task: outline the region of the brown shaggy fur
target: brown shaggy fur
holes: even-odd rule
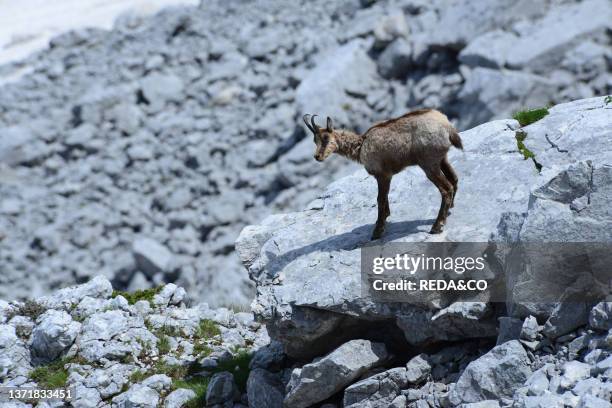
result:
[[[446,157],[451,145],[462,150],[462,141],[457,131],[442,112],[431,109],[421,109],[374,125],[362,135],[346,130],[335,130],[329,116],[326,128],[321,128],[315,124],[313,116],[308,123],[308,115],[304,115],[304,122],[313,133],[316,146],[315,159],[323,162],[331,153],[336,153],[363,164],[368,173],[376,178],[378,185],[378,217],[371,239],[378,239],[384,231],[386,218],[390,215],[388,196],[392,176],[409,166],[417,165],[422,168],[429,180],[439,189],[442,199],[437,218],[431,229],[430,233],[441,233],[450,209],[453,206],[458,184],[458,177]]]

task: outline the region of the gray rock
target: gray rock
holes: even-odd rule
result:
[[[386,408],[393,405],[392,404],[399,395],[401,390],[407,386],[406,369],[402,367],[388,370],[374,375],[353,384],[346,388],[344,392],[343,407],[357,407]]]
[[[564,399],[560,396],[553,394],[547,394],[549,395],[535,396],[528,396],[524,398],[521,402],[525,407],[536,408],[543,408],[547,407],[556,408],[561,408],[565,406]]]
[[[352,340],[337,348],[329,354],[318,359],[313,362],[293,371],[291,380],[287,387],[287,394],[284,401],[285,406],[294,408],[306,407],[323,400],[334,394],[371,368],[381,364],[388,358],[387,351],[383,343],[372,343],[366,340]]]
[[[522,385],[531,375],[530,362],[526,352],[518,341],[512,340],[495,347],[486,354],[470,363],[463,372],[449,395],[451,403],[456,404],[477,402],[493,398],[507,398],[512,397],[514,391]]]
[[[517,340],[520,338],[523,322],[519,319],[504,316],[499,318],[499,331],[496,344],[499,345],[504,343],[510,340]]]
[[[402,38],[398,38],[388,45],[378,58],[377,62],[378,66],[378,72],[385,78],[400,78],[404,77],[408,74],[408,70],[412,62],[412,49],[409,42]]]
[[[26,157],[27,157],[27,149],[35,136],[30,129],[20,126],[13,126],[3,129],[0,135],[0,163],[5,163],[8,165],[13,165],[18,163]]]
[[[612,407],[612,405],[609,401],[589,395],[584,395],[586,396],[581,397],[579,402],[576,408],[608,408]]]
[[[508,65],[514,69],[528,66],[532,69],[543,69],[561,61],[565,52],[582,37],[599,32],[603,32],[610,25],[608,17],[610,10],[610,5],[604,0],[592,0],[576,4],[570,4],[554,9],[536,24],[528,26],[521,34],[521,38],[515,42],[513,47],[508,54]],[[539,44],[536,48],[529,45],[534,43]]]
[[[459,54],[458,58],[460,62],[469,66],[473,67],[477,66],[491,68],[500,68],[504,66],[506,62],[507,55],[513,44],[518,38],[515,34],[501,30],[492,30],[476,38],[467,45]]]
[[[171,378],[164,374],[157,374],[149,377],[142,381],[141,384],[155,390],[156,391],[161,392],[170,388],[172,382]]]
[[[590,377],[591,373],[591,366],[587,364],[576,361],[569,361],[564,364],[562,368],[562,375],[559,384],[563,389],[572,389],[577,382],[584,379]]]
[[[552,369],[552,365],[546,365],[541,368],[533,372],[533,373],[525,383],[525,386],[528,387],[528,395],[538,396],[544,393],[549,389],[549,385],[548,372]]]
[[[206,405],[213,405],[217,404],[230,407],[233,406],[233,402],[240,396],[232,374],[228,372],[221,372],[213,375],[208,385],[206,393]]]
[[[484,400],[486,401],[481,401],[479,402],[462,404],[460,407],[463,408],[499,408],[500,406],[499,402],[495,400]]]
[[[318,59],[319,63],[302,81],[297,89],[295,98],[298,112],[315,113],[321,117],[330,116],[339,124],[349,124],[347,113],[341,107],[348,102],[347,93],[367,95],[369,91],[375,87],[377,74],[375,64],[366,53],[366,44],[361,40],[354,40]]]
[[[408,383],[413,384],[417,384],[423,381],[431,372],[431,366],[429,362],[426,354],[420,354],[410,359],[406,365],[406,379]]]
[[[146,274],[151,277],[159,272],[168,272],[172,262],[172,253],[167,248],[151,238],[142,237],[135,240],[133,243],[132,249],[134,257],[139,269]]]
[[[612,328],[612,302],[600,302],[591,309],[588,320],[591,327],[595,329],[606,331]]]
[[[113,406],[124,408],[152,408],[157,407],[159,400],[159,394],[154,390],[146,386],[135,384],[129,388],[126,392],[118,395],[112,399]]]
[[[79,349],[79,354],[87,360],[92,362],[105,358],[121,358],[133,353],[137,353],[143,348],[142,344],[157,344],[157,338],[146,329],[142,317],[138,316],[131,316],[125,312],[116,310],[93,314],[83,322],[81,333],[76,342]]]
[[[183,81],[178,77],[174,75],[168,75],[157,73],[153,73],[143,78],[141,85],[142,91],[144,96],[150,103],[163,106],[167,101],[179,101],[183,95],[184,87]]]
[[[525,340],[532,341],[536,340],[539,332],[539,326],[537,320],[534,316],[528,316],[524,321],[521,328],[520,334],[520,338]]]
[[[168,394],[164,401],[164,408],[180,408],[184,406],[187,402],[196,396],[195,392],[190,389],[179,388],[175,390]]]
[[[588,315],[590,308],[590,304],[583,302],[563,302],[558,304],[556,308],[552,311],[551,315],[544,325],[543,332],[549,338],[554,339],[562,335],[566,334],[587,323],[588,319]]]
[[[70,347],[74,342],[81,327],[80,323],[72,320],[71,316],[67,312],[53,310],[49,310],[39,317],[38,322],[32,333],[32,348],[34,355],[42,359],[49,360],[53,360]]]
[[[249,374],[247,385],[247,391],[249,407],[258,408],[282,408],[284,397],[284,386],[279,375],[272,373],[261,368],[253,368]]]
[[[514,112],[526,106],[543,106],[554,97],[554,85],[546,77],[517,71],[500,71],[487,68],[478,67],[467,72],[465,83],[458,95],[460,101],[464,104],[469,104],[472,108],[465,108],[460,112],[460,128],[470,127],[489,119],[508,117]],[[474,106],[479,106],[478,110],[473,109]],[[494,88],[490,84],[495,84]]]

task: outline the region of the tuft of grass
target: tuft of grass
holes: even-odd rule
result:
[[[199,341],[194,344],[193,349],[194,354],[198,357],[205,357],[209,355],[212,351],[212,349],[205,343],[201,341]]]
[[[539,173],[542,169],[542,165],[538,162],[537,162],[535,154],[527,148],[524,142],[528,134],[524,131],[517,131],[515,135],[517,142],[517,147],[519,151],[523,156],[525,160],[531,159]]]
[[[242,393],[246,391],[246,386],[250,370],[249,365],[252,358],[252,354],[245,350],[240,350],[230,359],[219,362],[218,366],[213,369],[213,372],[218,372],[227,371],[233,374],[237,386]]]
[[[196,395],[193,399],[189,400],[184,406],[188,408],[198,408],[205,405],[205,398],[206,392],[210,379],[213,374],[225,371],[232,373],[237,386],[241,393],[246,392],[246,385],[250,371],[249,366],[252,356],[247,350],[238,350],[232,358],[224,361],[220,361],[217,367],[208,370],[210,375],[205,377],[195,375],[185,379],[177,379],[173,381],[173,389],[184,388],[190,389],[194,391]],[[199,370],[191,368],[194,373]]]
[[[195,392],[195,396],[191,400],[187,401],[183,407],[188,408],[197,408],[205,406],[205,401],[206,393],[210,379],[209,377],[202,377],[197,376],[187,379],[177,380],[173,382],[173,389],[177,389],[182,388],[189,389]]]
[[[153,375],[148,372],[143,370],[136,370],[130,375],[129,379],[129,383],[138,383],[149,377],[151,375]]]
[[[549,112],[547,108],[543,107],[544,108],[531,109],[520,111],[513,114],[513,118],[518,121],[521,126],[526,126],[538,121],[545,117]]]
[[[219,328],[215,322],[211,320],[207,319],[202,319],[199,323],[194,336],[198,339],[209,339],[213,337],[222,334]]]
[[[604,104],[607,105],[612,102],[612,95],[609,95],[604,98]]]
[[[180,328],[173,326],[167,325],[165,325],[157,329],[152,330],[156,336],[157,337],[165,336],[176,337],[183,337],[184,335]]]
[[[164,335],[160,336],[157,342],[157,346],[158,352],[160,355],[164,355],[169,353],[171,348],[170,343],[169,337]]]
[[[36,382],[39,387],[50,389],[61,388],[65,387],[68,377],[68,371],[65,367],[65,365],[74,362],[70,359],[62,358],[54,361],[48,364],[37,367],[29,373],[29,378]]]
[[[132,305],[141,300],[147,300],[153,308],[153,297],[160,292],[163,286],[158,286],[152,288],[141,290],[137,290],[133,292],[122,291],[114,290],[111,296],[114,298],[120,295],[124,297],[128,302],[128,304]]]

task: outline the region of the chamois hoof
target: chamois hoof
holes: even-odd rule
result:
[[[440,225],[435,225],[431,227],[430,234],[439,234],[443,232],[443,227]]]
[[[375,228],[372,234],[371,238],[372,242],[374,240],[380,239],[382,236],[384,231],[384,227],[382,228]]]

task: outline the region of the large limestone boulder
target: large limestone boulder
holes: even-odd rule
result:
[[[384,237],[377,243],[454,241],[463,242],[487,242],[492,238],[504,241],[564,241],[569,233],[574,237],[594,241],[610,241],[612,228],[609,212],[611,179],[608,174],[612,160],[609,150],[612,140],[612,128],[608,125],[612,107],[600,97],[554,106],[545,118],[520,130],[528,135],[524,141],[542,167],[540,173],[532,160],[527,160],[518,152],[516,134],[520,126],[515,120],[497,120],[461,133],[465,148],[464,152],[452,150],[448,157],[459,175],[459,189],[455,204],[443,234],[431,236],[428,232],[438,210],[439,193],[418,168],[410,168],[394,177],[389,198],[392,213]],[[495,309],[486,303],[460,304],[424,307],[403,303],[377,303],[362,295],[360,270],[361,248],[368,243],[376,216],[376,183],[364,170],[336,181],[302,212],[269,216],[261,224],[244,228],[235,245],[258,290],[252,306],[257,318],[266,323],[271,337],[281,342],[290,356],[304,358],[322,355],[350,338],[372,338],[381,326],[406,342],[416,345],[433,342],[496,336]],[[513,307],[511,294],[510,304],[523,318],[532,315],[546,319],[555,306],[534,311],[527,307]],[[581,166],[592,169],[592,188],[585,190],[578,171],[570,170]],[[576,173],[575,182],[564,182],[567,171]],[[503,266],[521,278],[522,271]],[[558,197],[553,195],[554,186],[562,186]],[[329,160],[343,160],[334,156]]]

